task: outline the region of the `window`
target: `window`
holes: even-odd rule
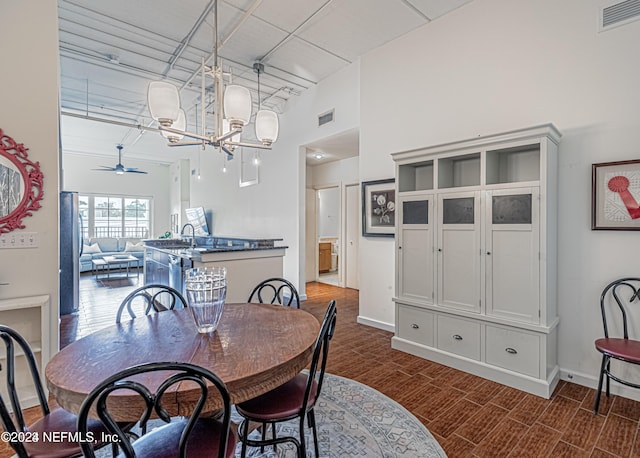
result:
[[[84,238],[97,237],[115,237],[148,238],[151,233],[151,199],[135,197],[97,195],[79,195],[79,212],[83,219]]]

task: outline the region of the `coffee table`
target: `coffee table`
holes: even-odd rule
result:
[[[92,261],[94,274],[96,280],[109,279],[116,269],[124,269],[126,274],[126,278],[130,278],[131,267],[136,267],[138,259],[131,255],[115,255],[113,256],[105,256],[101,259],[93,259]],[[137,268],[135,270],[136,278],[139,278],[139,272]],[[101,273],[103,277],[99,277]]]

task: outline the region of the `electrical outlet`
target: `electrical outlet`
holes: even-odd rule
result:
[[[29,248],[34,248],[38,246],[38,233],[32,232],[20,232],[18,233],[11,233],[0,235],[0,249]]]

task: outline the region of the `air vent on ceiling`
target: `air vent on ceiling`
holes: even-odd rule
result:
[[[330,122],[334,121],[334,109],[333,109],[329,111],[318,115],[318,126],[321,126]]]
[[[640,0],[628,0],[620,2],[619,1],[601,9],[600,22],[600,30],[605,31],[640,19]]]

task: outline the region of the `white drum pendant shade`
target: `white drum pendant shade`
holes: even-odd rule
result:
[[[255,126],[257,139],[262,142],[268,144],[275,142],[277,140],[279,128],[279,123],[277,114],[270,110],[259,110],[256,115]]]
[[[184,110],[179,109],[177,118],[171,127],[178,130],[185,131],[186,129],[186,116]],[[173,141],[178,141],[183,139],[184,135],[166,131],[160,130],[162,136]]]
[[[148,104],[151,115],[154,120],[170,125],[177,120],[180,107],[180,98],[177,87],[170,83],[162,81],[154,81],[149,84],[148,91]]]
[[[241,123],[244,125],[248,124],[251,114],[252,105],[250,92],[247,88],[237,85],[228,85],[224,93],[224,115],[232,124]]]

